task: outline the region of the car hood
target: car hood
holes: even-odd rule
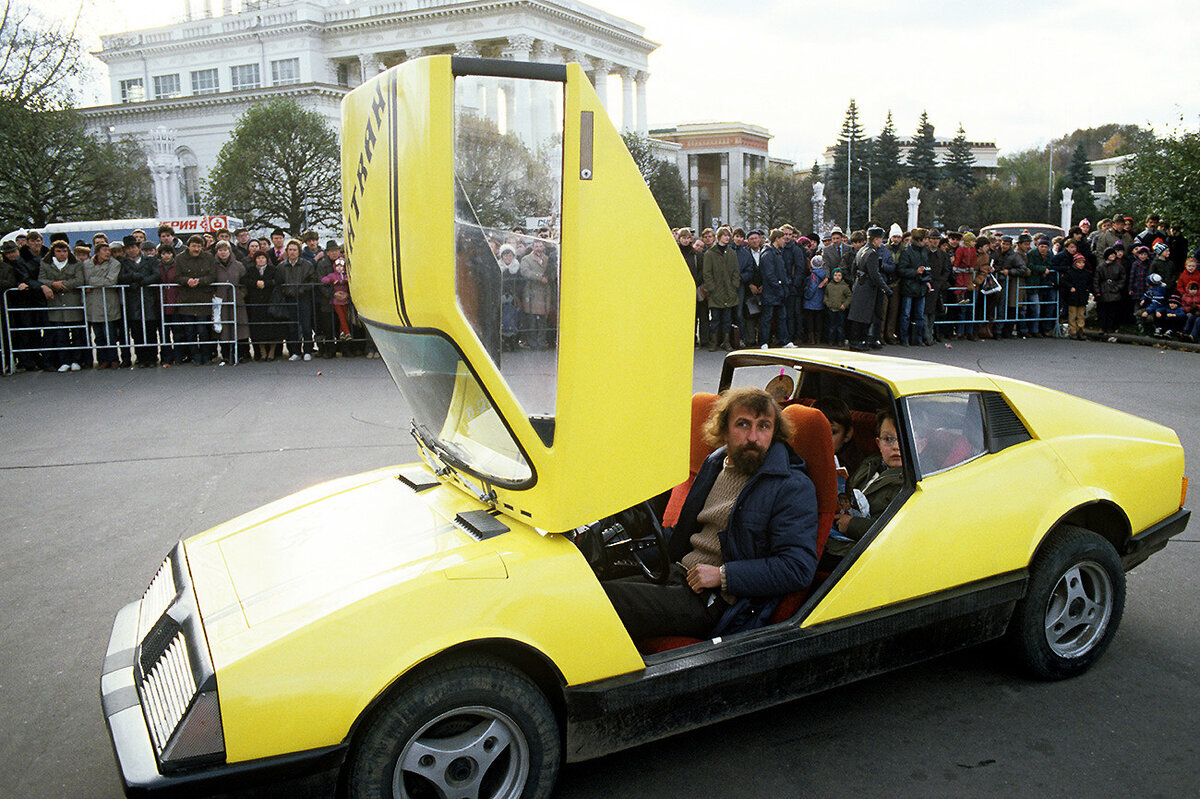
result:
[[[328,482],[257,509],[183,542],[208,640],[214,649],[252,629],[265,627],[277,635],[370,594],[385,584],[396,584],[434,570],[466,570],[504,578],[504,566],[498,555],[452,522],[458,511],[476,509],[470,497],[451,487],[436,485],[419,493],[397,477],[398,469],[393,468]]]

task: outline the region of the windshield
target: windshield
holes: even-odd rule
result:
[[[532,468],[481,385],[450,341],[435,333],[391,329],[369,324],[372,335],[394,380],[411,409],[413,420],[422,441],[444,461],[496,484],[515,487],[525,484],[533,475]]]

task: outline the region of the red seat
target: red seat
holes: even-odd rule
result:
[[[837,510],[837,483],[829,422],[821,412],[803,405],[790,405],[782,410],[794,428],[790,445],[805,461],[808,475],[816,490],[818,518],[817,559],[819,560],[830,532],[834,515]],[[702,640],[683,636],[660,636],[637,641],[637,647],[642,654],[652,654],[696,643]],[[790,618],[801,607],[813,586],[785,596],[772,614],[769,623],[773,624]],[[696,417],[696,397],[693,401],[693,425]],[[688,489],[697,471],[694,470],[687,484]],[[677,509],[672,523],[678,519]],[[693,455],[697,451],[693,440]],[[675,501],[674,492],[671,499]]]
[[[696,475],[706,459],[715,449],[706,440],[703,429],[718,398],[716,394],[700,392],[691,397],[691,434],[689,460],[689,477],[673,489],[663,516],[662,522],[664,527],[672,527],[676,524],[684,502]]]

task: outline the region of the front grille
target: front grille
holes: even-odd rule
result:
[[[180,633],[175,636],[162,654],[145,675],[141,685],[142,704],[145,712],[157,755],[161,757],[173,733],[184,716],[198,690],[184,635]]]
[[[139,637],[145,636],[159,619],[167,610],[178,594],[173,572],[172,557],[167,557],[161,565],[142,597],[139,615]]]

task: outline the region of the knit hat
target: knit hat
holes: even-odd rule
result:
[[[969,247],[974,245],[976,241],[976,235],[970,232],[968,232],[963,235],[962,241],[964,246]]]
[[[1167,245],[1160,240],[1155,243],[1153,250],[1156,255],[1160,255],[1168,249]]]
[[[896,236],[902,237],[905,233],[903,231],[897,223],[893,222],[890,227],[888,233],[889,237]]]
[[[123,236],[122,240],[123,244],[127,247],[134,247],[138,246],[137,240],[133,235]]]
[[[1073,258],[1073,265],[1078,266],[1086,266],[1086,258],[1081,254],[1076,254]]]
[[[1151,273],[1147,279],[1152,286],[1156,286],[1160,285],[1164,282],[1162,276],[1157,273]]]
[[[1135,247],[1133,251],[1135,255],[1141,252],[1149,253],[1150,248],[1144,245],[1140,245]]]
[[[1178,293],[1170,295],[1168,302],[1177,304],[1181,303],[1181,297]]]

